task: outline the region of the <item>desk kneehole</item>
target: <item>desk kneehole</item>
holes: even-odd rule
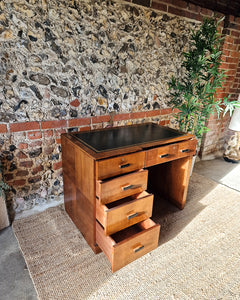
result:
[[[113,273],[138,258],[155,249],[158,245],[160,226],[159,224],[155,224],[150,218],[125,229],[114,234],[109,236],[105,236],[103,227],[96,221],[96,241],[98,245],[103,251],[111,264],[111,269]]]

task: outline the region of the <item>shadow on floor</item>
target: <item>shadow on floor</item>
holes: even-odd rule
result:
[[[161,225],[159,241],[159,245],[163,244],[174,238],[206,207],[200,201],[216,187],[218,184],[214,182],[203,177],[193,173],[190,180],[188,191],[187,200],[185,206],[183,210],[178,209],[177,207],[166,199],[159,198],[155,193],[154,198],[154,204],[152,218],[155,223],[159,223]]]

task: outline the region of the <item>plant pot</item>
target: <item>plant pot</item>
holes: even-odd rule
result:
[[[8,227],[10,225],[7,211],[5,200],[5,194],[2,192],[0,195],[0,230],[6,228],[4,227]]]
[[[190,175],[191,177],[194,167],[197,156],[197,154],[193,156],[191,166]]]

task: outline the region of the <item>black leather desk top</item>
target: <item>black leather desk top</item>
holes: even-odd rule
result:
[[[106,151],[119,149],[132,146],[141,145],[157,141],[170,139],[178,137],[185,135],[185,134],[169,128],[163,127],[153,123],[147,123],[141,124],[121,127],[115,127],[107,128],[100,130],[91,131],[83,132],[72,134],[72,136],[83,143],[88,147],[97,153]]]

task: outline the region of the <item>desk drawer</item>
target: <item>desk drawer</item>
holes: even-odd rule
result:
[[[177,144],[173,144],[173,145],[162,146],[157,148],[151,149],[146,151],[146,167],[148,167],[154,165],[159,164],[176,159],[178,155],[178,146]]]
[[[140,170],[140,171],[121,176],[108,180],[100,180],[96,182],[96,194],[101,204],[105,204],[139,193],[147,189],[148,174],[148,170]]]
[[[191,140],[179,143],[178,151],[178,155],[179,159],[181,157],[191,156],[189,155],[195,155],[196,151],[197,141],[198,140],[194,139],[192,140]]]
[[[146,220],[141,222],[121,231],[114,234],[110,236],[105,236],[103,227],[96,221],[96,241],[98,245],[103,251],[107,257],[111,264],[111,268],[112,272],[114,272],[131,262],[156,248],[158,246],[158,242],[160,227],[160,225],[154,223],[150,218]]]
[[[139,152],[112,158],[100,160],[96,162],[96,179],[99,180],[131,172],[142,169],[144,167],[145,159],[145,152],[143,151]]]
[[[153,201],[153,195],[148,193],[145,191],[141,193],[118,201],[117,201],[104,205],[100,204],[99,200],[96,198],[96,216],[97,220],[101,223],[104,228],[104,234],[109,235],[133,225],[151,217],[152,213]]]

